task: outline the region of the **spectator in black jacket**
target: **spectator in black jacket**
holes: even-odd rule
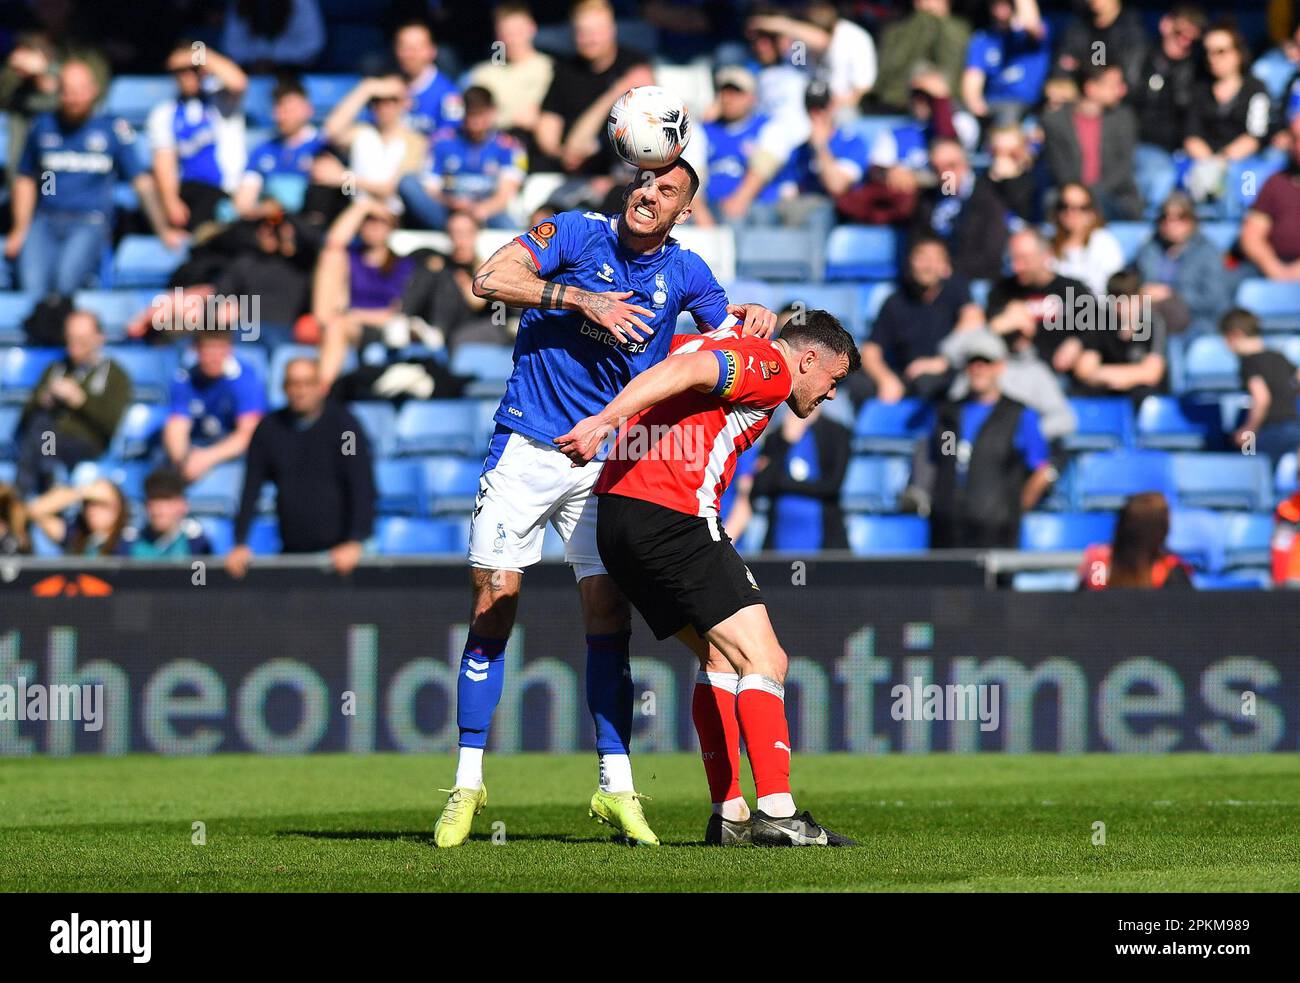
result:
[[[287,364],[283,385],[288,405],[260,420],[248,448],[243,491],[235,529],[235,546],[227,557],[227,570],[238,579],[245,574],[251,555],[247,539],[262,484],[268,480],[276,486],[280,537],[286,554],[328,551],[335,570],[346,575],[355,567],[373,527],[375,494],[372,460],[368,441],[358,420],[342,405],[326,400],[317,361],[303,357]]]
[[[1088,13],[1077,16],[1065,29],[1058,52],[1058,67],[1075,73],[1086,65],[1093,64],[1097,52],[1105,52],[1106,64],[1114,64],[1120,67],[1129,86],[1134,88],[1139,84],[1141,67],[1148,43],[1147,33],[1141,17],[1135,10],[1123,8],[1122,0],[1087,0]]]
[[[1005,205],[986,177],[976,175],[969,165],[965,151],[956,139],[942,138],[933,141],[929,161],[938,183],[919,198],[912,224],[912,235],[934,234],[949,246],[954,271],[970,279],[993,279],[1000,275],[1007,234]]]
[[[1139,82],[1131,91],[1131,99],[1138,116],[1142,143],[1156,147],[1168,153],[1181,149],[1188,132],[1189,119],[1202,75],[1197,49],[1197,44],[1206,26],[1206,15],[1198,7],[1186,4],[1172,9],[1159,20],[1159,43],[1149,48],[1143,63]]]
[[[1075,102],[1044,115],[1045,154],[1055,186],[1081,182],[1093,194],[1107,220],[1125,220],[1140,217],[1142,203],[1135,180],[1134,158],[1138,142],[1138,125],[1132,109],[1122,103],[1127,90],[1119,66],[1110,63],[1102,65],[1088,65],[1080,72],[1080,98]]]
[[[850,458],[850,432],[844,425],[823,415],[819,406],[808,418],[801,419],[793,413],[786,412],[780,426],[769,433],[763,443],[753,482],[751,497],[769,499],[769,521],[763,550],[797,550],[848,549],[843,515],[839,504],[840,492]]]

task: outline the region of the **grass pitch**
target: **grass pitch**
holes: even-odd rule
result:
[[[1300,763],[1294,754],[1251,756],[795,756],[795,798],[831,827],[863,840],[863,848],[843,850],[715,849],[700,845],[709,808],[701,764],[689,755],[641,755],[633,761],[651,822],[665,843],[660,850],[619,846],[585,814],[596,771],[592,755],[492,757],[486,762],[490,801],[466,847],[441,852],[432,846],[432,825],[453,769],[450,757],[329,755],[287,758],[222,755],[200,759],[150,757],[0,760],[0,891],[297,891],[656,890],[1173,891],[1300,890]],[[194,845],[196,821],[204,824],[207,845]],[[1096,822],[1105,823],[1105,844],[1094,845]]]

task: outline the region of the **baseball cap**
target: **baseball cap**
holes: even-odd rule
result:
[[[718,70],[715,76],[715,87],[719,89],[729,86],[747,93],[753,93],[756,89],[756,80],[752,72],[740,65],[725,66]]]
[[[1008,354],[1006,344],[999,335],[987,330],[980,330],[971,333],[970,337],[965,341],[965,352],[964,365],[975,359],[981,359],[991,362],[999,362],[1004,360]]]

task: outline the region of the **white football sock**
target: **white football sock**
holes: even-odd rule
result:
[[[724,819],[737,822],[742,822],[748,819],[750,815],[750,811],[746,801],[742,795],[713,805],[713,811],[722,815]]]
[[[460,747],[455,782],[455,786],[473,789],[478,789],[483,785],[482,764],[484,750],[480,748]]]
[[[613,793],[634,791],[632,772],[629,754],[603,753],[599,755],[599,786],[602,791]]]
[[[788,793],[778,793],[758,797],[757,808],[767,815],[774,818],[787,818],[795,815],[796,810],[792,794]]]

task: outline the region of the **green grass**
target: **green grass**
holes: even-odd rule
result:
[[[699,846],[708,812],[702,767],[691,755],[642,755],[634,761],[641,790],[653,796],[646,811],[665,844],[660,850],[619,846],[585,814],[594,779],[593,757],[488,757],[490,801],[469,844],[457,850],[435,850],[430,829],[452,771],[450,758],[396,755],[277,758],[225,755],[196,759],[146,757],[0,760],[0,891],[680,890],[1169,891],[1300,890],[1300,760],[1281,754],[1257,756],[797,756],[795,760],[795,797],[831,827],[862,839],[864,848],[845,850],[719,850]],[[191,845],[191,823],[206,823],[206,846]],[[1093,822],[1106,823],[1106,845],[1093,846]],[[491,841],[496,822],[504,823],[505,844]]]

